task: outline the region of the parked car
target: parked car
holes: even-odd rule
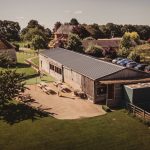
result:
[[[114,59],[113,58],[112,63],[118,63],[116,62],[123,59],[124,58],[119,57]]]
[[[126,67],[131,68],[133,68],[137,66],[139,64],[135,62],[129,62],[131,63],[127,63]]]
[[[116,62],[118,63],[115,64],[119,64],[118,65],[122,62],[128,59],[125,58],[123,59],[122,59]]]
[[[150,73],[150,65],[148,66],[146,66],[144,71]]]
[[[144,71],[146,66],[148,65],[145,64],[140,64],[136,66],[135,69],[138,70]]]
[[[127,63],[133,62],[134,61],[128,59],[120,63],[121,66],[126,66]]]

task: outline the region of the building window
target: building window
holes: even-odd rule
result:
[[[55,72],[59,74],[62,74],[62,69],[59,68],[55,66]]]
[[[58,69],[58,73],[61,74],[62,74],[62,71],[59,67]]]
[[[53,70],[54,70],[54,65],[50,64],[49,65],[50,69]]]
[[[98,87],[97,90],[97,95],[101,95],[106,94],[107,90],[107,87],[105,86],[100,86],[102,87]]]

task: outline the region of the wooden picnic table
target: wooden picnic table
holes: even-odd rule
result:
[[[59,86],[59,90],[66,93],[67,91],[67,93],[70,92],[71,92],[71,90],[69,86],[63,84]]]
[[[51,91],[52,90],[51,87],[47,86],[43,87],[48,91]]]

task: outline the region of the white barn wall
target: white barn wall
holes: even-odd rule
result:
[[[61,68],[62,70],[62,65],[55,61],[47,57],[40,55],[39,56],[39,67],[41,71],[46,71],[44,72],[48,73],[56,79],[62,81],[63,80],[63,76],[60,74],[59,74],[52,70],[50,70],[50,68],[49,64],[52,64],[56,66],[57,67]],[[41,60],[42,62],[42,67],[41,64]]]
[[[74,71],[73,71],[70,69],[66,67],[64,67],[64,82],[68,83],[69,84],[75,89],[81,89],[81,75],[77,73]]]

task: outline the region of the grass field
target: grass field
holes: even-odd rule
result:
[[[54,81],[54,78],[53,78],[49,75],[48,74],[44,76],[41,78],[40,78],[35,69],[34,69],[29,65],[25,63],[25,60],[29,58],[35,57],[35,55],[30,53],[29,54],[21,53],[17,53],[17,63],[16,67],[10,68],[10,69],[14,70],[16,69],[18,73],[23,73],[26,75],[24,76],[28,78],[25,80],[26,84],[33,84],[41,82],[41,81],[50,82]],[[38,57],[35,58],[37,59],[34,59],[35,62],[38,62]],[[4,68],[0,68],[0,70],[5,70]]]
[[[39,66],[39,57],[36,57],[31,60],[35,65]]]
[[[150,146],[150,129],[134,118],[127,115],[123,109],[119,111],[113,112],[103,116],[86,119],[72,120],[57,120],[53,118],[49,117],[45,117],[41,118],[37,117],[35,121],[25,118],[28,120],[21,121],[12,125],[9,124],[8,120],[0,120],[0,149],[3,150],[149,150]]]

